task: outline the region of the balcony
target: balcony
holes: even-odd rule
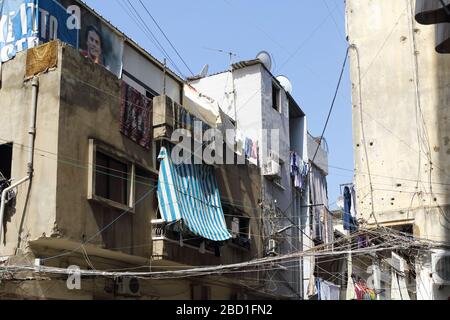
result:
[[[184,129],[190,131],[193,137],[200,142],[204,132],[212,127],[209,126],[197,116],[193,114],[185,107],[175,102],[167,96],[163,95],[161,96],[153,97],[153,133],[154,139],[170,139],[171,136],[174,130],[179,129]],[[200,130],[197,137],[197,131],[193,131],[196,125],[198,125]],[[202,135],[200,138],[200,132]]]
[[[152,261],[167,261],[169,264],[174,263],[191,266],[198,265],[214,265],[219,263],[221,257],[215,256],[215,250],[214,243],[208,240],[201,238],[197,238],[187,234],[182,231],[178,230],[179,224],[169,225],[162,220],[151,220],[152,228],[152,241],[153,245],[152,256]]]

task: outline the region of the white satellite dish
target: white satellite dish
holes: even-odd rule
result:
[[[203,78],[204,76],[205,78],[208,73],[209,69],[209,65],[207,64],[206,63],[200,72],[199,76]]]
[[[272,59],[270,54],[266,51],[262,51],[257,54],[256,58],[260,60],[269,71],[271,71],[272,65]]]
[[[290,94],[292,94],[292,90],[293,90],[292,84],[288,78],[285,76],[281,75],[277,77],[276,78],[280,83],[284,90]]]

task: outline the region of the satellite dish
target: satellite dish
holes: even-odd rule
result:
[[[288,78],[285,76],[281,75],[277,77],[276,78],[280,83],[284,90],[290,94],[292,94],[292,90],[293,90],[292,84]]]
[[[261,52],[257,54],[256,58],[260,60],[269,71],[271,70],[272,66],[272,59],[270,55],[267,51],[261,51]]]
[[[208,74],[209,69],[209,65],[207,64],[206,63],[200,72],[199,76],[203,78],[204,77]]]
[[[344,198],[341,196],[340,196],[337,198],[336,205],[339,207],[337,208],[344,209]]]

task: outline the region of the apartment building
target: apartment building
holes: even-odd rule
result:
[[[228,70],[214,74],[190,79],[189,83],[196,89],[220,102],[224,113],[230,118],[236,130],[236,137],[246,147],[249,143],[257,146],[257,154],[249,156],[250,165],[258,169],[262,196],[262,212],[265,233],[264,246],[266,255],[282,255],[305,250],[310,248],[315,244],[310,240],[315,219],[310,204],[317,200],[310,192],[309,174],[312,157],[308,157],[309,151],[319,144],[308,139],[306,116],[292,95],[292,87],[287,78],[283,76],[276,77],[272,74],[270,58],[263,51],[256,59],[233,63]],[[311,272],[310,259],[300,259],[280,264],[284,269],[267,272],[265,288],[284,296],[290,296],[295,299],[304,299]],[[317,160],[321,159],[320,167],[327,172],[327,153],[324,148],[319,148]],[[326,194],[326,185],[321,185],[324,189]]]
[[[448,37],[445,33],[448,27],[447,7],[442,7],[442,1],[398,1],[380,0],[370,2],[346,1],[347,30],[350,48],[353,107],[353,130],[355,161],[355,186],[357,198],[358,217],[374,228],[385,227],[416,238],[434,241],[435,249],[412,258],[407,254],[402,257],[409,259],[415,274],[415,282],[407,288],[419,299],[448,299],[450,293],[448,248],[449,236],[449,194],[448,190],[449,160],[448,90],[450,63],[449,56],[440,53],[447,52]]]
[[[235,264],[265,257],[263,220],[260,209],[262,189],[259,171],[247,162],[241,165],[202,165],[202,180],[198,184],[199,188],[206,188],[202,181],[214,192],[216,223],[196,215],[192,221],[188,218],[168,221],[160,198],[161,182],[161,150],[173,148],[170,132],[180,128],[192,131],[178,116],[182,113],[202,122],[205,129],[215,124],[205,121],[201,103],[185,106],[186,86],[182,79],[80,1],[36,1],[24,1],[19,7],[5,6],[11,21],[8,32],[18,38],[2,44],[0,103],[4,115],[0,126],[2,189],[1,265],[4,269],[1,285],[2,297],[26,299],[231,299],[275,297],[264,290],[263,274],[256,269],[250,272],[177,278],[171,272],[199,267]],[[62,271],[74,266],[92,272],[110,271],[123,273],[117,276],[81,275],[81,288],[68,288],[68,275]],[[229,235],[214,242],[214,237],[193,232],[195,218],[197,225],[205,225],[206,233],[217,226]],[[162,279],[128,276],[126,272],[170,272]],[[28,26],[27,40],[22,42],[18,23],[20,17],[11,13],[23,12]],[[38,13],[53,29],[34,23]],[[72,21],[74,29],[65,29],[65,21]]]

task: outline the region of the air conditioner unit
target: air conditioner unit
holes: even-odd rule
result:
[[[271,160],[264,164],[263,167],[263,175],[267,177],[276,178],[280,178],[281,176],[281,167],[278,162]]]
[[[431,258],[432,262],[432,270],[433,280],[436,284],[441,285],[450,285],[450,251],[443,251],[445,252],[434,253]]]
[[[134,277],[122,277],[117,279],[116,286],[117,290],[116,291],[118,295],[136,297],[136,296],[140,296],[140,286],[139,279],[138,279]]]

